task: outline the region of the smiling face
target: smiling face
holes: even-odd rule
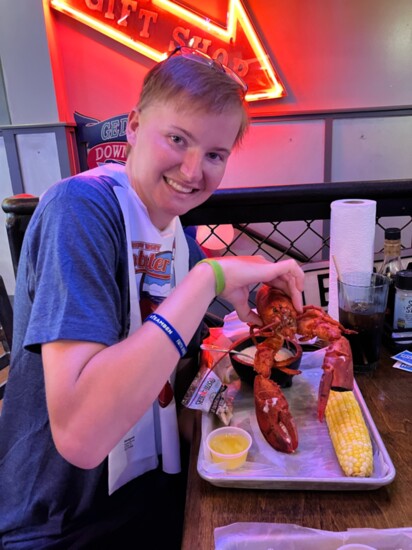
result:
[[[134,111],[129,115],[127,135],[131,149],[125,166],[131,184],[147,208],[153,224],[160,229],[164,229],[175,216],[181,215],[202,203],[217,189],[223,177],[228,159],[237,137],[242,120],[242,113],[240,109],[232,108],[221,113],[214,113],[193,109],[183,109],[176,103],[170,101],[150,104],[140,112]]]

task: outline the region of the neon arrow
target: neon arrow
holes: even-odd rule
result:
[[[146,0],[141,8],[137,0],[50,0],[50,5],[55,9],[68,15],[147,57],[157,62],[162,60],[178,45],[189,45],[199,49],[232,68],[247,82],[249,89],[246,99],[250,101],[283,97],[286,92],[246,12],[241,0],[229,0],[226,25],[218,24],[171,0]]]

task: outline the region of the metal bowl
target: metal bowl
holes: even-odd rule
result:
[[[249,363],[247,358],[240,355],[230,354],[230,358],[234,369],[242,381],[253,386],[254,380],[256,373],[253,367],[253,358]],[[290,357],[282,361],[278,361],[278,366],[287,367],[294,370],[298,370],[302,357],[302,347],[295,341],[285,339],[282,350],[286,350],[291,353]],[[281,388],[286,388],[292,386],[293,375],[286,374],[277,368],[272,368],[270,378],[278,384]],[[256,346],[249,336],[236,341],[231,348],[232,350],[243,351]],[[256,340],[258,343],[263,342],[266,338],[257,336]]]

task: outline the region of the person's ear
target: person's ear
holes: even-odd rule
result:
[[[128,120],[126,130],[126,134],[128,143],[132,146],[135,144],[136,138],[136,132],[138,128],[139,124],[139,113],[137,110],[133,110],[129,113],[128,118]]]

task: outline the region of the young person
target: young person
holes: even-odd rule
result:
[[[42,197],[27,230],[19,265],[15,298],[14,337],[11,366],[0,423],[0,529],[3,548],[29,549],[58,548],[178,548],[181,524],[176,496],[169,497],[180,469],[174,400],[171,389],[179,358],[196,354],[201,335],[199,331],[205,312],[217,293],[232,304],[242,321],[261,323],[248,304],[249,285],[265,282],[288,292],[298,310],[302,308],[303,272],[293,260],[271,263],[260,257],[226,257],[198,264],[202,257],[192,240],[184,234],[178,217],[203,202],[215,191],[223,177],[229,155],[242,138],[248,124],[244,84],[235,74],[197,51],[182,48],[148,72],[138,103],[128,117],[127,135],[129,150],[126,166],[108,165],[68,178],[51,187]]]

